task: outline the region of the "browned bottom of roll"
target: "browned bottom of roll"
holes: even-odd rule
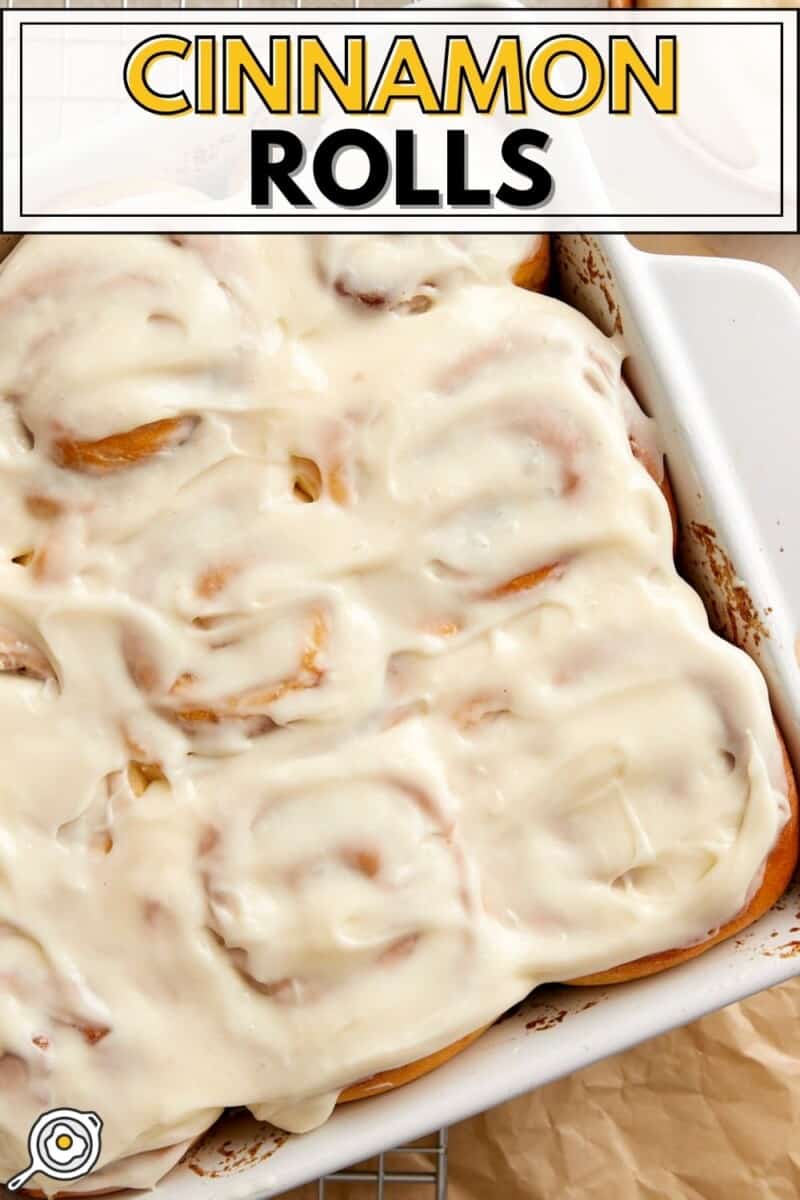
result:
[[[406,1084],[435,1069],[464,1049],[482,1035],[489,1026],[487,1025],[434,1053],[402,1066],[381,1072],[356,1083],[346,1088],[340,1093],[338,1103],[345,1103],[370,1097]]]
[[[647,956],[605,971],[567,981],[570,985],[591,986],[623,982],[647,976],[692,959],[755,922],[773,906],[787,888],[796,868],[798,857],[798,797],[795,779],[782,736],[776,727],[783,754],[791,814],[766,862],[762,882],[748,904],[740,913],[703,941],[689,947],[668,950]]]

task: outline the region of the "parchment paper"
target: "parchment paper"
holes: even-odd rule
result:
[[[450,1129],[449,1200],[798,1200],[800,1196],[800,978],[533,1092]],[[713,254],[759,260],[780,269],[800,288],[800,236],[707,236],[702,238],[650,236],[632,239],[645,250]],[[374,1186],[338,1183],[327,1186],[329,1200],[373,1200]],[[434,1200],[431,1185],[388,1185],[386,1200]],[[387,1160],[388,1168],[430,1170],[431,1159],[411,1160]],[[317,1200],[316,1184],[284,1194],[286,1200]]]

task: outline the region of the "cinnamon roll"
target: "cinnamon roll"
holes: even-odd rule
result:
[[[67,1191],[150,1186],[226,1107],[240,1106],[291,1131],[321,1123],[337,1102],[371,1095],[433,1069],[541,983],[619,981],[683,961],[756,918],[783,890],[797,858],[797,796],[761,674],[747,655],[712,634],[701,602],[673,565],[674,518],[656,430],[621,380],[623,347],[543,290],[549,254],[546,238],[137,236],[24,238],[0,267],[0,719],[5,741],[0,797],[0,1176],[27,1161],[26,1133],[40,1112],[63,1104],[98,1112],[104,1123],[100,1169]],[[64,1185],[35,1177],[46,1194]]]

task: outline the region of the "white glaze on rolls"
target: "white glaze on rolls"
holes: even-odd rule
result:
[[[104,1121],[103,1165],[94,1184],[152,1183],[172,1159],[154,1152],[189,1140],[231,1104],[297,1129],[324,1119],[345,1084],[435,1051],[494,1018],[541,982],[595,972],[655,951],[697,942],[741,910],[788,815],[782,762],[763,681],[749,658],[710,634],[702,604],[672,567],[670,516],[657,487],[629,452],[630,401],[620,380],[621,350],[565,304],[512,287],[509,276],[533,240],[134,236],[26,238],[0,271],[0,724],[0,979],[0,1176],[25,1165],[27,1129],[42,1110],[62,1105],[98,1110]],[[154,457],[116,465],[84,444],[181,417]],[[136,796],[125,773],[129,760],[159,765],[164,777]],[[424,289],[426,306],[404,303]]]

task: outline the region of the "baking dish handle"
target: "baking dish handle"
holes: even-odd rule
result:
[[[796,618],[800,618],[800,393],[800,296],[780,273],[759,264],[737,260],[648,255],[648,266],[669,310],[716,426],[752,512],[762,546]]]

